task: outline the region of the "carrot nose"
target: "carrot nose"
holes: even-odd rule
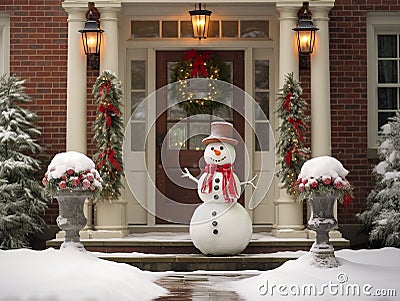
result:
[[[216,149],[214,149],[214,151],[215,155],[219,156],[221,153],[222,152]]]

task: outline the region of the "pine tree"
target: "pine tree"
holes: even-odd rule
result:
[[[363,212],[357,215],[358,219],[364,224],[364,228],[369,234],[370,243],[375,247],[391,246],[396,247],[400,247],[400,113],[398,112],[395,117],[389,118],[389,123],[383,126],[379,136],[380,144],[378,151],[380,162],[373,168],[373,172],[376,182],[374,189],[370,193],[367,199],[367,209]]]
[[[304,111],[308,108],[305,100],[301,98],[302,90],[300,83],[293,78],[293,73],[290,73],[285,76],[284,86],[279,91],[277,99],[278,106],[276,112],[282,123],[278,129],[279,135],[277,146],[277,151],[279,159],[280,169],[277,174],[281,181],[282,187],[286,189],[289,194],[295,197],[298,195],[294,185],[300,172],[302,166],[309,156],[309,149],[304,146],[304,132],[306,128],[305,122],[307,118]]]
[[[29,247],[31,236],[42,229],[44,222],[40,215],[44,212],[47,207],[42,186],[35,178],[35,174],[40,170],[39,161],[31,155],[41,152],[41,148],[35,139],[41,133],[35,125],[38,116],[28,110],[20,107],[19,104],[24,104],[30,102],[30,98],[24,92],[24,81],[12,76],[8,77],[4,75],[0,77],[0,249],[9,249]]]
[[[116,200],[120,195],[120,188],[122,187],[121,178],[123,173],[122,166],[122,147],[124,135],[123,134],[123,121],[121,115],[121,104],[120,100],[123,96],[122,91],[122,84],[115,75],[105,69],[97,79],[93,87],[93,92],[95,100],[98,106],[96,118],[93,127],[95,133],[94,138],[96,142],[98,151],[95,155],[93,160],[100,175],[103,180],[103,188],[97,200]]]

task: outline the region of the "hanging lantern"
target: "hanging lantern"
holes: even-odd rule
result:
[[[210,18],[212,12],[201,7],[201,3],[199,3],[199,8],[197,9],[195,5],[195,10],[189,11],[191,18],[193,29],[194,38],[198,38],[199,40],[207,38],[209,26]]]
[[[303,13],[299,19],[297,27],[291,29],[297,33],[297,42],[298,50],[299,54],[304,55],[312,54],[313,50],[315,41],[315,32],[320,29],[314,26],[311,18],[311,14],[309,12],[308,7],[303,5],[301,12],[303,9]]]
[[[82,40],[85,53],[87,55],[87,59],[88,65],[91,70],[99,70],[99,60],[102,34],[105,30],[100,29],[99,25],[93,16],[93,12],[91,10],[88,15],[88,18],[83,29],[79,30],[82,36]]]

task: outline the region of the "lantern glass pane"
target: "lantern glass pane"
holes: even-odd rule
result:
[[[192,15],[191,20],[192,20],[193,32],[193,36],[196,38],[207,38],[209,28],[210,16],[206,15]],[[219,27],[217,27],[218,32],[217,37],[219,34]]]
[[[298,31],[298,38],[300,49],[299,47],[299,52],[304,53],[311,53],[311,45],[313,38],[312,34],[314,33],[311,31]]]
[[[87,48],[87,53],[88,53],[92,54],[97,53],[97,46],[98,40],[97,42],[98,37],[98,33],[96,32],[86,32],[86,41],[87,45],[86,50]]]

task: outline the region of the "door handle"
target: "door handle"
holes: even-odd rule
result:
[[[156,136],[157,149],[158,155],[158,161],[159,165],[162,165],[161,151],[162,149],[163,142],[165,138],[165,133],[157,133]]]

